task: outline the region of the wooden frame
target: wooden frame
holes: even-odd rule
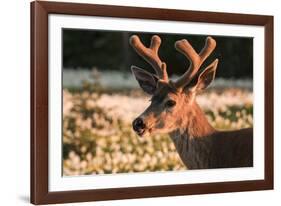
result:
[[[198,194],[257,190],[273,189],[273,17],[269,16],[238,14],[176,10],[111,6],[72,3],[44,2],[36,1],[31,3],[31,203],[36,204],[59,203],[100,200],[153,197]],[[265,26],[265,49],[264,53],[265,57],[265,76],[264,80],[265,94],[265,159],[265,180],[259,180],[228,182],[208,183],[178,185],[156,186],[143,187],[124,188],[71,191],[49,192],[48,187],[48,80],[48,14],[62,14],[129,18],[152,19],[175,21],[185,21],[215,23],[235,24]]]

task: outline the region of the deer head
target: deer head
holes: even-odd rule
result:
[[[151,39],[151,43],[149,48],[145,47],[137,35],[133,35],[130,39],[130,43],[137,53],[153,67],[156,73],[155,75],[133,65],[131,69],[135,77],[143,91],[152,96],[150,106],[138,117],[132,123],[134,131],[140,136],[156,133],[169,133],[180,128],[187,128],[191,125],[189,119],[194,115],[196,115],[196,111],[198,108],[195,99],[196,93],[208,87],[214,78],[218,62],[218,59],[215,60],[201,72],[198,72],[202,64],[216,47],[216,42],[212,37],[207,37],[204,47],[199,54],[195,51],[188,41],[184,39],[180,40],[175,43],[175,48],[184,55],[185,55],[190,62],[190,66],[184,74],[175,81],[169,80],[166,68],[166,64],[159,57],[158,52],[161,42],[160,37],[155,35]]]

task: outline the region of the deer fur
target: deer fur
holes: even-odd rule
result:
[[[235,131],[217,131],[210,125],[201,109],[196,104],[196,110],[191,114],[186,114],[192,116],[183,124],[187,124],[183,128],[177,129],[169,133],[169,134],[175,145],[177,151],[182,161],[188,169],[196,169],[219,168],[249,167],[253,166],[253,143],[252,138],[246,138],[252,136],[252,128],[248,128]]]

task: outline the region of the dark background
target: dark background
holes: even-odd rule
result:
[[[149,46],[151,37],[154,33],[112,31],[63,29],[63,65],[64,69],[77,69],[82,68],[91,69],[96,66],[99,70],[120,70],[130,72],[130,65],[133,64],[146,69],[152,72],[151,66],[138,56],[129,44],[129,37],[134,34],[138,34],[145,46]],[[235,78],[252,78],[253,70],[253,38],[237,37],[211,36],[217,41],[217,47],[203,65],[203,67],[212,62],[216,58],[220,59],[216,77]],[[167,70],[169,75],[176,74],[181,74],[188,68],[189,62],[182,54],[175,50],[174,45],[175,41],[182,39],[187,39],[198,53],[203,48],[206,36],[200,35],[172,34],[158,34],[162,40],[159,51],[159,55],[162,61],[167,62]]]

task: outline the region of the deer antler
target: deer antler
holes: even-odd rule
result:
[[[168,80],[168,75],[166,69],[166,64],[163,62],[161,60],[158,55],[158,51],[161,43],[161,40],[159,36],[155,35],[151,38],[151,43],[149,48],[145,47],[137,35],[133,35],[130,39],[130,43],[131,45],[139,55],[147,61],[154,69],[156,73],[160,79],[167,82]]]
[[[175,86],[178,88],[183,87],[189,83],[196,74],[202,64],[215,48],[216,46],[216,42],[213,38],[209,37],[207,37],[205,42],[205,46],[204,47],[199,54],[195,51],[191,45],[186,39],[180,40],[175,43],[175,48],[189,59],[190,63],[190,65],[187,71],[175,82]]]

